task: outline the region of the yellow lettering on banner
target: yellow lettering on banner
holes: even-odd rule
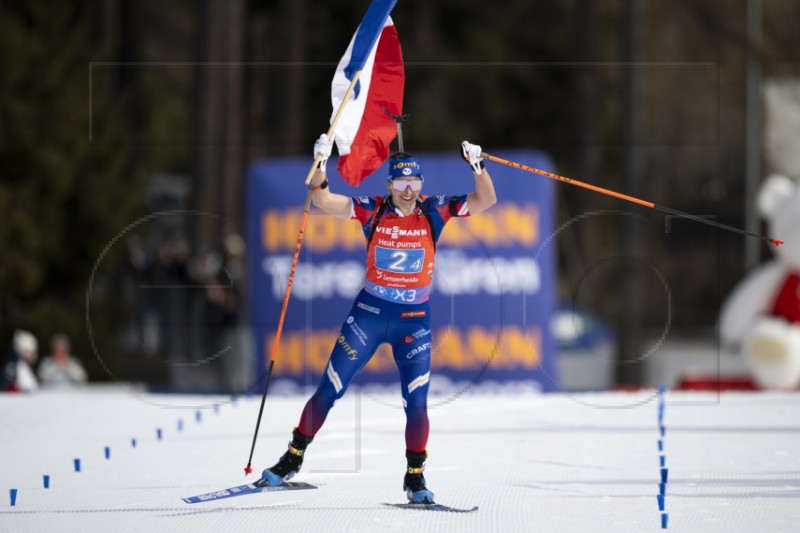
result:
[[[276,366],[273,371],[277,373],[277,368],[280,367],[280,373],[285,374],[296,375],[301,374],[305,366],[305,362],[304,353],[297,341],[296,335],[282,335],[276,358]],[[264,348],[264,354],[265,370],[269,366],[275,334],[271,333],[265,337]]]
[[[381,373],[392,372],[396,367],[396,366],[391,348],[388,344],[381,344],[375,354],[363,370],[369,373]]]
[[[491,246],[505,246],[518,245],[530,247],[539,241],[539,208],[534,202],[522,206],[509,202],[502,202],[480,215],[448,223],[441,237],[441,242],[453,246],[469,247],[477,245],[476,240]],[[359,224],[355,221],[340,219],[315,210],[307,221],[306,239],[310,248],[314,251],[325,253],[334,250],[364,250],[364,236]],[[271,209],[263,211],[261,223],[263,248],[270,253],[291,251],[295,249],[302,213],[302,209]]]
[[[479,215],[474,217],[469,217],[465,219],[467,226],[473,237],[478,239],[482,242],[487,243],[497,243],[502,242],[507,234],[499,234],[498,229],[498,225],[491,220],[483,220],[481,216]]]
[[[432,354],[432,369],[444,368],[463,369],[465,366],[466,352],[461,337],[460,331],[452,327],[446,327],[432,334],[433,353]]]
[[[360,224],[358,220],[346,220],[336,219],[339,226],[338,234],[342,239],[341,245],[348,250],[366,250],[366,240]]]
[[[480,326],[472,326],[464,333],[454,328],[447,328],[434,334],[434,346],[438,348],[433,355],[433,367],[457,370],[476,370],[484,367],[488,363],[492,369],[516,369],[520,368],[533,369],[537,368],[541,361],[541,336],[538,328],[532,328],[529,334],[517,327],[503,327],[498,338],[498,328],[486,329]]]
[[[469,328],[467,333],[468,343],[474,354],[476,366],[482,366],[491,360],[490,364],[493,368],[500,363],[502,337],[498,337],[497,331],[487,331],[480,327],[473,326]]]
[[[515,326],[487,329],[480,326],[470,326],[465,332],[450,326],[432,332],[433,345],[431,364],[433,370],[479,371],[488,363],[490,369],[502,370],[537,369],[541,362],[541,332],[536,326],[525,330]],[[283,332],[274,369],[275,375],[305,376],[310,364],[312,372],[318,376],[324,373],[331,352],[337,341],[339,330],[316,330],[309,334],[304,331]],[[391,347],[383,343],[362,371],[369,374],[379,374],[396,372],[396,365]],[[265,368],[269,365],[274,334],[265,336],[264,347]],[[357,357],[370,357],[366,352],[359,352]],[[498,330],[500,337],[498,345]]]
[[[296,245],[302,210],[265,210],[262,216],[262,245],[265,250],[271,252],[294,249]]]
[[[467,235],[463,226],[459,223],[460,221],[453,222],[451,221],[446,224],[440,236],[439,242],[446,245],[457,246],[463,246],[466,235]]]
[[[329,330],[327,331],[315,331],[310,336],[310,344],[309,357],[313,372],[319,374],[323,373],[327,364],[336,339],[340,330]]]
[[[365,248],[365,241],[363,233],[357,221],[344,220],[315,210],[307,220],[305,231],[305,240],[313,251],[325,253],[334,250],[357,250]],[[261,242],[265,251],[272,253],[295,250],[303,209],[270,209],[263,212],[261,222],[262,237]]]
[[[539,209],[535,203],[529,203],[522,206],[509,202],[502,202],[485,212],[453,223],[448,223],[441,237],[441,242],[455,246],[475,246],[478,240],[490,246],[505,246],[518,245],[530,247],[536,244],[539,238]]]
[[[539,227],[538,223],[539,217],[538,207],[534,204],[530,203],[521,208],[514,204],[509,203],[501,214],[503,220],[497,225],[507,231],[511,240],[526,246],[533,246],[538,240]]]
[[[343,228],[338,228],[337,221],[331,217],[325,216],[312,216],[308,218],[307,227],[310,247],[315,251],[322,252],[328,252],[336,245],[337,233]]]
[[[509,366],[514,365],[518,365],[525,368],[534,368],[538,367],[540,363],[541,345],[541,337],[540,330],[533,326],[527,333],[517,328],[507,328],[503,335],[504,339],[502,346],[502,353],[508,354]]]

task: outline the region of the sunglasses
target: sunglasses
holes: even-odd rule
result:
[[[405,180],[392,180],[392,188],[397,191],[402,192],[408,187],[410,187],[412,191],[417,192],[421,190],[423,185],[422,181],[418,180],[409,181]]]

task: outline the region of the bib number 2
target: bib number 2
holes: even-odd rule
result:
[[[405,251],[395,250],[375,246],[375,265],[377,269],[390,272],[408,274],[421,272],[424,264],[424,250],[409,250]]]

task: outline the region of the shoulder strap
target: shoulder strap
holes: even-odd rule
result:
[[[367,238],[367,250],[369,247],[379,222],[385,211],[387,206],[387,201],[388,197],[384,197],[379,206],[374,216],[373,217],[373,221],[371,227],[370,232]]]
[[[457,205],[458,201],[458,197],[454,196],[453,196],[449,202],[449,212],[452,218],[453,217],[458,217],[458,210]]]
[[[432,220],[425,204],[417,198],[417,202],[418,206],[425,217],[429,225],[431,232],[434,252],[435,254],[437,243],[437,238]]]

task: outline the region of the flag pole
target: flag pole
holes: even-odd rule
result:
[[[343,112],[347,102],[348,102],[360,77],[362,71],[358,69],[355,73],[352,80],[336,113],[326,134],[329,139],[333,141],[334,132]],[[316,154],[315,159],[305,180],[305,186],[309,185],[316,169],[322,157],[321,154]]]
[[[261,401],[247,465],[244,469],[246,477],[252,472],[252,459],[272,373],[283,327],[294,277],[301,249],[307,220],[309,214],[313,190],[310,186],[311,180],[322,157],[321,153],[316,155],[305,182],[307,192],[293,259],[283,300],[278,325],[273,343],[269,364],[266,375],[266,382]],[[348,102],[362,71],[358,70],[354,75],[342,101],[331,123],[327,136],[331,139],[345,107]]]
[[[403,136],[402,123],[410,123],[410,115],[408,114],[403,115],[403,114],[394,115],[386,106],[382,106],[383,111],[396,123],[397,127],[398,151],[400,152],[404,152],[404,143]]]

